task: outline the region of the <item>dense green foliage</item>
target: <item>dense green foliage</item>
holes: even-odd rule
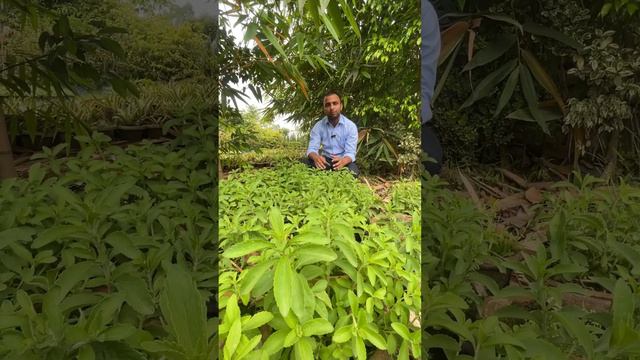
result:
[[[581,158],[598,167],[605,176],[615,175],[616,160],[621,160],[622,171],[637,173],[637,124],[640,84],[637,49],[640,43],[639,18],[620,11],[628,3],[630,13],[634,13],[635,2],[616,2],[615,10],[602,17],[603,1],[584,2],[572,0],[539,2],[463,1],[457,10],[474,12],[478,15],[449,18],[453,21],[480,18],[480,23],[456,23],[447,31],[449,38],[445,43],[445,54],[452,54],[451,61],[442,63],[439,72],[446,83],[441,84],[435,106],[436,126],[442,135],[448,157],[452,163],[508,161],[527,169],[539,157],[577,161]],[[467,27],[473,34],[457,44],[461,51],[453,51],[455,41],[466,36]],[[522,72],[518,75],[508,76],[511,69]],[[517,59],[516,67],[508,62]]]
[[[419,45],[420,22],[418,1],[398,2],[333,0],[335,1],[263,2],[261,7],[228,5],[234,10],[229,14],[242,16],[240,21],[246,30],[245,40],[253,39],[256,45],[245,51],[231,50],[232,46],[225,47],[225,51],[233,51],[234,57],[228,57],[240,65],[235,72],[236,76],[269,95],[269,111],[274,114],[287,114],[307,132],[322,116],[322,98],[327,89],[337,89],[343,96],[344,114],[356,123],[365,136],[359,145],[358,161],[362,169],[372,173],[389,171],[415,173],[419,149],[418,131],[419,95]],[[234,18],[223,18],[228,28]]]
[[[96,133],[91,137],[78,137],[84,147],[77,157],[64,160],[57,158],[62,148],[48,149],[41,155],[47,162],[32,166],[28,179],[12,179],[0,182],[0,255],[1,259],[0,356],[6,359],[210,359],[216,350],[214,338],[217,322],[208,319],[206,306],[217,286],[216,277],[217,246],[214,240],[217,224],[214,161],[217,149],[210,146],[214,133],[211,117],[197,112],[183,115],[181,136],[168,145],[139,144],[125,149],[109,145],[108,138]]]
[[[301,164],[286,164],[273,169],[254,170],[232,175],[220,183],[220,245],[224,250],[220,264],[221,350],[222,359],[339,359],[350,357],[365,360],[376,348],[386,351],[397,359],[420,358],[419,306],[420,302],[420,262],[419,191],[416,183],[403,183],[392,192],[391,201],[385,205],[366,185],[357,183],[348,171],[324,172],[307,168]]]
[[[640,356],[640,295],[638,280],[640,246],[634,236],[639,230],[634,218],[638,212],[637,199],[640,194],[638,187],[626,185],[616,188],[599,188],[593,178],[585,178],[574,184],[562,184],[558,196],[550,197],[536,209],[537,216],[532,226],[539,231],[538,237],[527,239],[539,245],[531,252],[511,254],[518,248],[507,233],[497,231],[490,215],[477,210],[471,201],[453,194],[437,179],[428,179],[422,190],[429,194],[425,207],[423,231],[426,237],[423,248],[423,288],[425,339],[423,350],[434,356],[444,355],[451,360],[461,353],[481,358],[529,359],[533,358],[564,359],[631,359]],[[596,307],[587,300],[594,290],[612,293],[612,306]],[[487,264],[496,268],[487,272]]]

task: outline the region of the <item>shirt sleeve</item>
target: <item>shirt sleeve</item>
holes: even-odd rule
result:
[[[358,136],[358,131],[357,127],[354,123],[349,129],[347,136],[345,147],[345,156],[349,156],[354,163],[356,159],[356,155]]]
[[[437,13],[429,0],[421,0],[421,18],[422,22],[421,37],[421,91],[422,102],[421,117],[423,123],[431,120],[432,115],[431,110],[431,102],[433,96],[436,83],[436,76],[441,44],[439,26]]]
[[[321,144],[321,140],[320,127],[319,128],[320,123],[316,123],[318,124],[315,124],[311,131],[310,135],[310,139],[306,155],[308,157],[310,153],[315,152],[315,153],[319,153],[319,149]]]

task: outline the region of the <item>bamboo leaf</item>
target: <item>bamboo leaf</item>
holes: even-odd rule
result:
[[[483,79],[476,87],[468,99],[462,104],[461,109],[463,109],[472,105],[477,101],[491,94],[499,83],[505,79],[517,65],[517,59],[514,59],[506,63]]]
[[[492,62],[500,57],[513,47],[516,41],[516,37],[512,35],[506,35],[498,38],[487,46],[476,53],[476,54],[463,69],[462,71],[469,71]]]
[[[280,42],[273,33],[267,26],[263,26],[261,29],[263,33],[269,41],[276,49],[282,56],[282,57],[286,59],[286,54]]]
[[[528,106],[530,112],[543,131],[550,136],[549,130],[544,117],[541,112],[538,106],[538,98],[533,81],[531,75],[529,71],[526,67],[522,66],[520,68],[520,81],[524,96]]]
[[[515,19],[511,17],[502,15],[482,15],[486,18],[510,24],[514,26],[521,32],[523,31],[523,25]]]
[[[518,82],[519,78],[519,70],[520,64],[514,68],[506,82],[502,93],[499,99],[497,108],[494,113],[494,117],[498,116],[507,104],[512,97],[516,86]]]
[[[467,21],[460,21],[455,23],[449,27],[441,33],[441,48],[439,57],[438,61],[438,65],[441,65],[452,53],[459,45],[466,34],[471,24]]]
[[[553,39],[558,41],[564,44],[577,50],[582,50],[583,46],[575,40],[568,36],[554,29],[537,24],[529,22],[523,25],[523,30],[532,34]]]
[[[561,110],[564,109],[565,105],[558,87],[551,77],[535,56],[530,52],[523,48],[521,51],[522,56],[533,75],[540,85],[550,94],[551,94]]]
[[[361,34],[357,23],[349,5],[346,0],[339,0],[341,8],[346,16],[349,23],[352,29],[358,38],[360,38]]]

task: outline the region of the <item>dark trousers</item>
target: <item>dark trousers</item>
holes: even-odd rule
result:
[[[436,134],[430,124],[426,123],[421,125],[421,135],[422,151],[428,155],[428,157],[436,161],[437,162],[428,161],[424,162],[425,169],[432,175],[436,175],[440,173],[442,167],[443,155],[443,151],[439,140]]]
[[[352,162],[347,165],[346,166],[349,171],[356,177],[360,176],[360,171],[358,167],[355,162]],[[304,157],[306,158],[301,159],[301,161],[309,166],[315,168],[315,163],[308,157]],[[325,170],[333,170],[333,166],[332,159],[328,156],[324,156],[328,163],[329,164]]]

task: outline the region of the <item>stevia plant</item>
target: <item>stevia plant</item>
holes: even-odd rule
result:
[[[302,164],[288,164],[275,169],[263,169],[234,174],[221,183],[220,199],[221,209],[220,239],[222,249],[219,301],[221,307],[220,352],[224,359],[279,359],[283,358],[310,359],[354,358],[366,359],[376,348],[403,359],[420,357],[420,314],[419,223],[417,208],[413,213],[413,221],[400,220],[392,216],[378,216],[385,208],[368,188],[359,184],[346,172],[329,173],[308,169]]]
[[[98,134],[78,138],[83,148],[78,155],[62,161],[56,157],[61,148],[45,151],[48,163],[33,165],[27,179],[13,179],[0,183],[0,296],[0,357],[7,359],[168,359],[210,359],[217,351],[215,311],[206,308],[217,285],[215,281],[217,249],[214,239],[216,198],[213,194],[212,157],[215,149],[201,146],[211,133],[211,118],[197,117],[190,119],[191,127],[183,127],[181,135],[174,142],[156,146],[148,142],[122,149],[108,144],[108,139]]]

